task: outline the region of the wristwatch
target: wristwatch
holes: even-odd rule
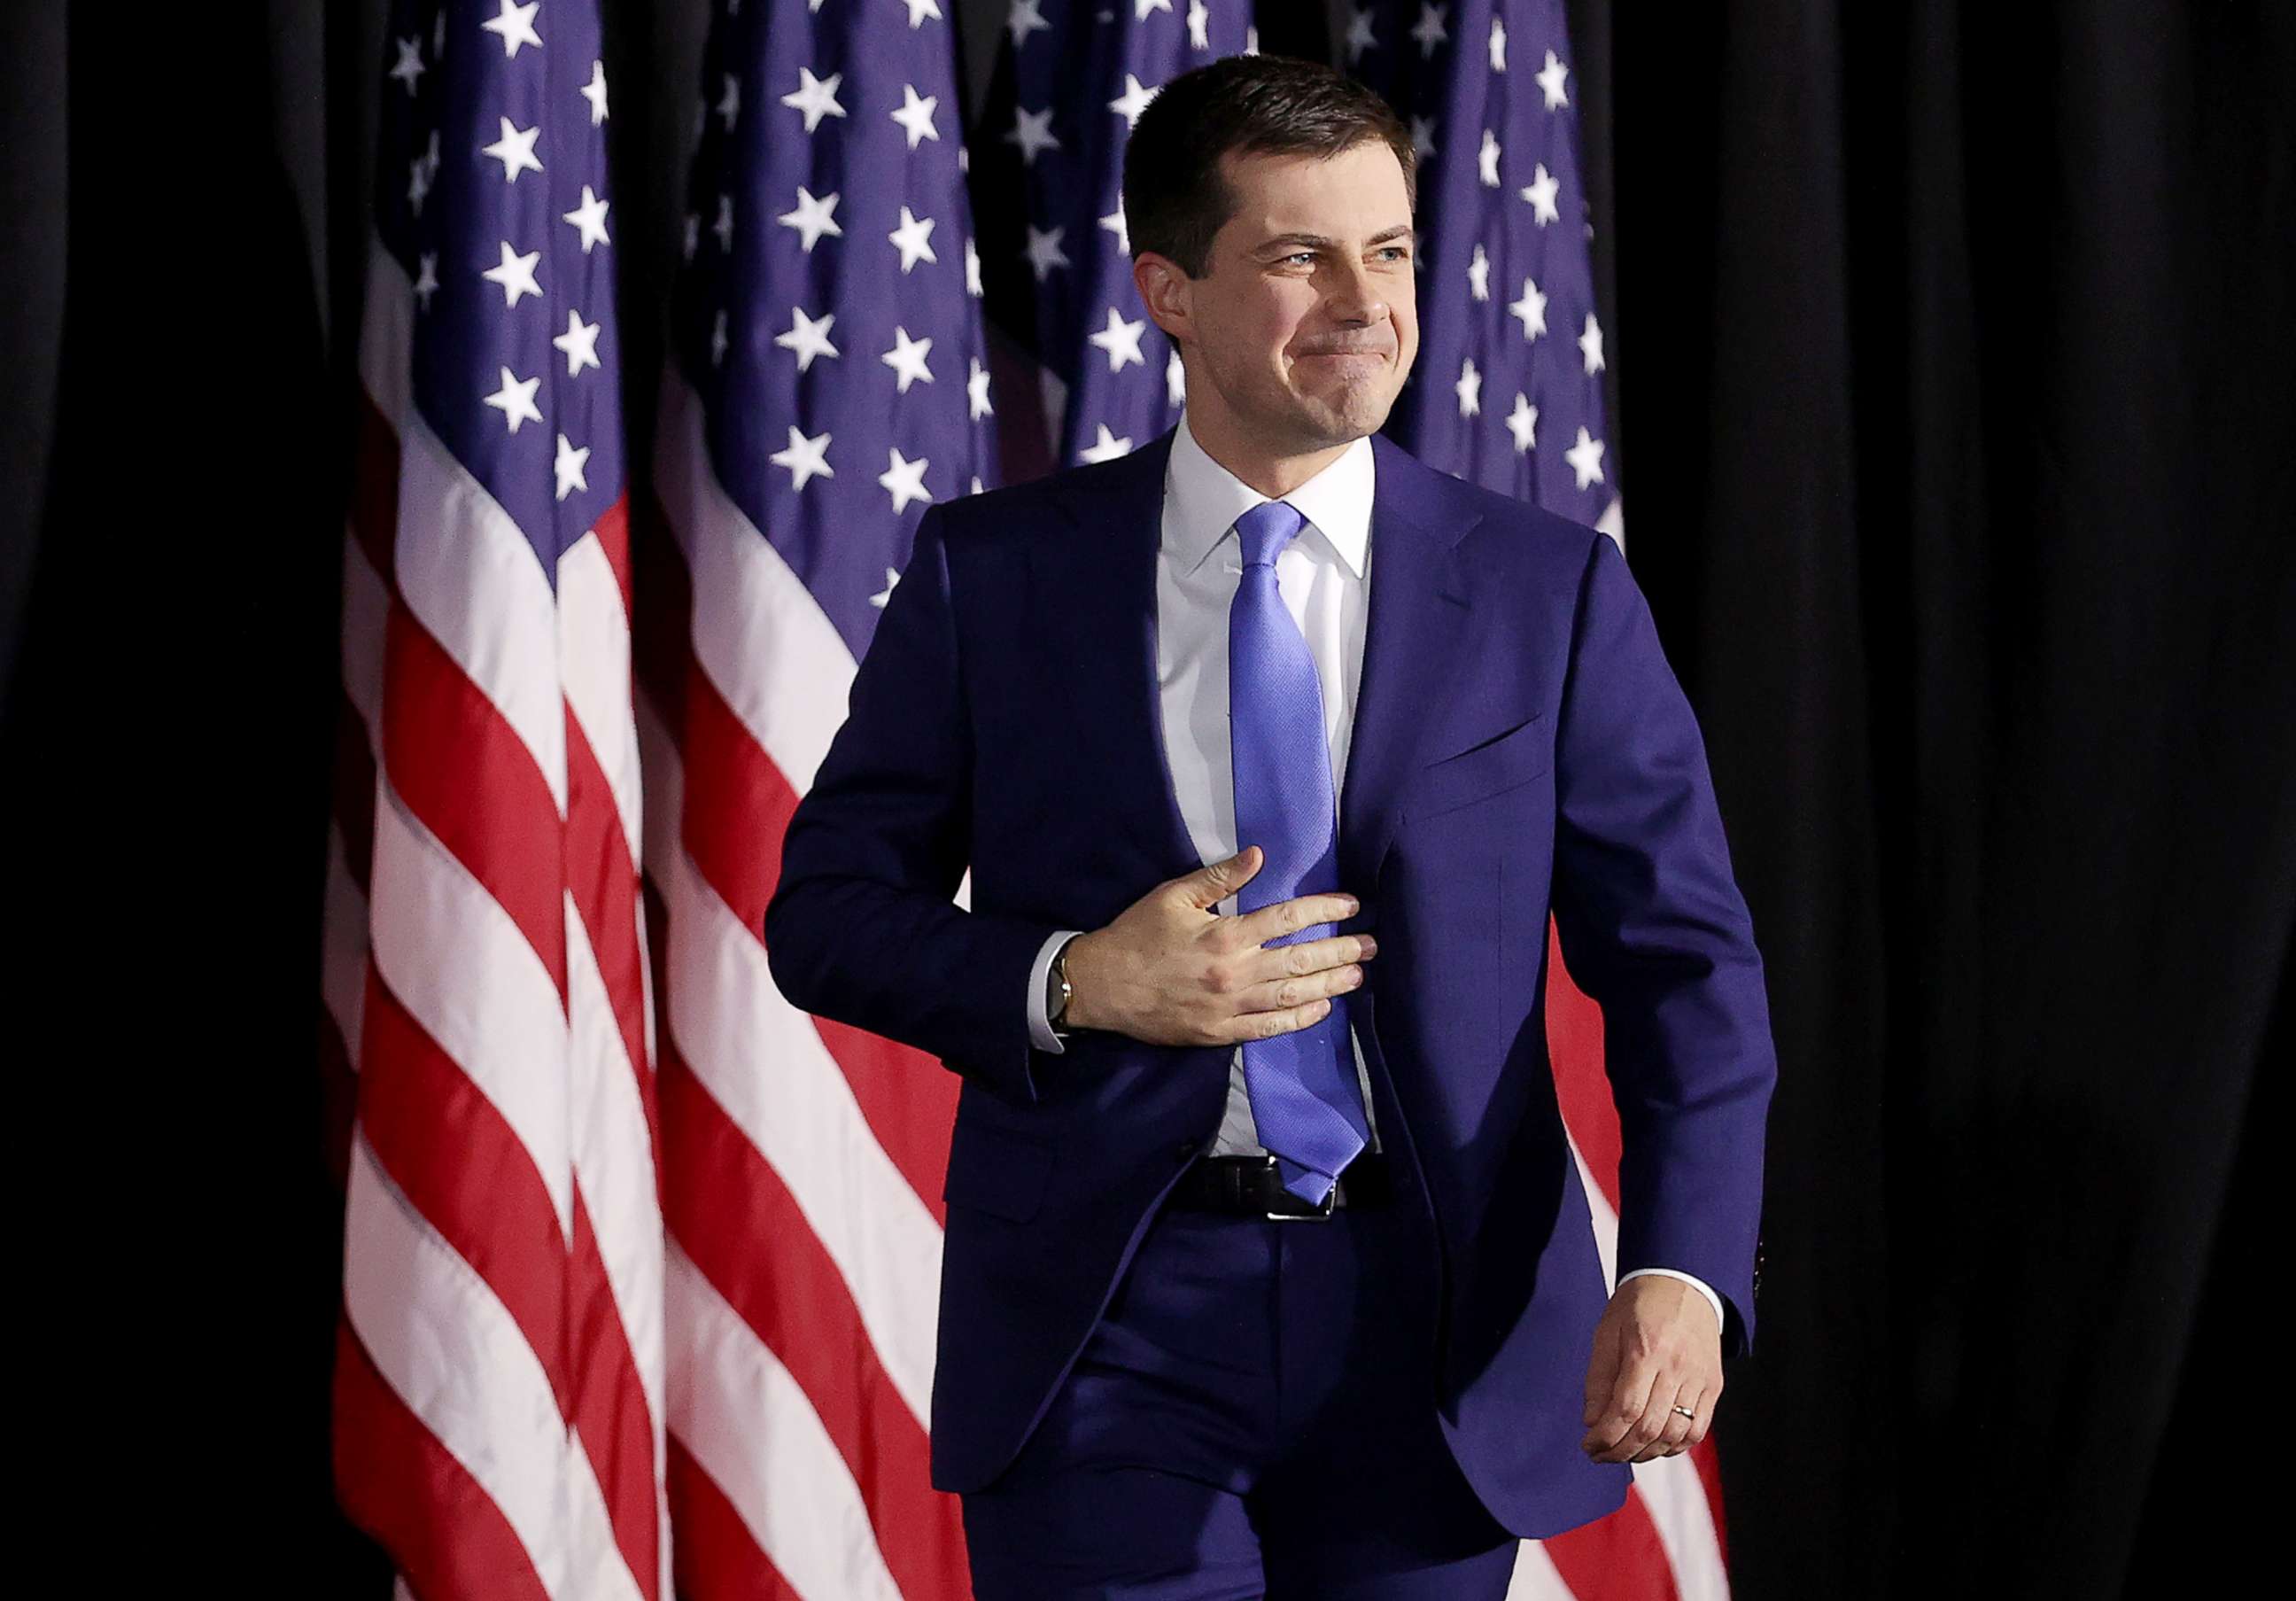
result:
[[[1078,936],[1073,935],[1061,945],[1047,971],[1046,998],[1047,1020],[1055,1037],[1065,1043],[1072,1038],[1074,1030],[1060,1026],[1073,991],[1066,970],[1066,959],[1069,949]]]

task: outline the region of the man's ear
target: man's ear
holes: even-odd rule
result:
[[[1177,343],[1185,334],[1192,338],[1189,285],[1192,280],[1168,258],[1152,251],[1142,251],[1133,261],[1133,275],[1139,297],[1155,324]]]

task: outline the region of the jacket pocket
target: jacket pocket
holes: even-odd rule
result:
[[[1404,801],[1402,809],[1406,818],[1423,819],[1474,803],[1528,783],[1547,770],[1553,754],[1544,712],[1539,712],[1488,741],[1422,768]]]
[[[952,1206],[965,1206],[1020,1223],[1030,1219],[1040,1208],[1053,1161],[1053,1147],[1047,1140],[959,1115],[955,1127],[942,1199]]]

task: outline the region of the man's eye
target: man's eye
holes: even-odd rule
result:
[[[1315,253],[1311,250],[1289,253],[1279,260],[1285,263],[1304,260],[1312,260]],[[1392,257],[1409,258],[1408,247],[1392,246],[1382,247],[1382,252]]]

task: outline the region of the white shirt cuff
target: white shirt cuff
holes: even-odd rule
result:
[[[1701,1292],[1713,1306],[1718,1329],[1727,1326],[1723,1303],[1718,1293],[1702,1280],[1687,1273],[1665,1268],[1653,1267],[1635,1269],[1620,1277],[1619,1282],[1621,1285],[1628,1279],[1641,1275],[1652,1274],[1677,1278],[1692,1285]]]
[[[1031,966],[1027,1002],[1029,1030],[1034,1045],[1050,1054],[1064,1054],[1064,1045],[1051,1027],[1046,1003],[1047,979],[1053,962],[1063,943],[1084,931],[1060,931],[1046,939]]]

